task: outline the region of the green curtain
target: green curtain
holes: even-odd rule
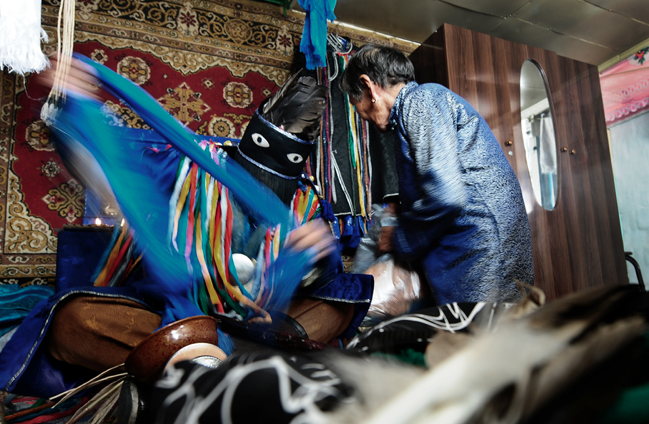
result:
[[[255,0],[257,1],[279,5],[283,7],[283,12],[285,17],[289,8],[290,10],[293,0]]]

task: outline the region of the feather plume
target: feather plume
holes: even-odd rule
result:
[[[328,90],[326,86],[318,84],[314,77],[306,76],[300,76],[299,72],[290,77],[277,93],[270,97],[261,109],[262,115],[266,120],[286,131],[291,133],[304,140],[313,140],[318,136],[320,127],[320,120],[327,103]]]
[[[507,317],[497,324],[497,330],[478,337],[434,367],[403,390],[366,420],[363,424],[386,423],[466,423],[470,422],[513,423],[524,421],[533,416],[554,396],[618,352],[646,331],[646,320],[640,316],[635,316],[633,306],[639,291],[632,286],[602,286],[581,291],[554,301],[529,314],[516,319]],[[337,415],[330,422],[343,422]]]
[[[288,88],[292,85],[295,79],[301,75],[302,70],[299,70],[288,78],[285,82],[276,93],[269,97],[266,102],[262,106],[261,114],[265,117],[271,109],[273,109],[278,100],[283,97]]]
[[[489,323],[488,327],[471,333],[441,333],[436,335],[428,349],[434,344],[447,343],[449,353],[432,368],[426,371],[418,371],[404,366],[390,366],[376,356],[347,357],[331,351],[327,366],[354,388],[355,398],[326,413],[325,424],[361,423],[365,424],[484,423],[592,422],[607,404],[593,404],[592,399],[615,399],[621,379],[617,372],[629,374],[643,358],[637,354],[633,343],[647,331],[647,321],[637,288],[630,286],[601,286],[580,291],[543,305],[543,294],[536,288],[520,303]],[[615,376],[613,380],[602,380],[603,369]],[[573,401],[578,395],[588,399],[587,403]],[[635,358],[631,365],[624,360]],[[471,326],[479,324],[477,316]]]

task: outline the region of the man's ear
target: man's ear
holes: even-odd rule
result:
[[[367,74],[363,74],[360,76],[360,80],[363,85],[369,87],[370,83],[372,83],[372,81]]]
[[[361,84],[365,87],[366,87],[370,96],[370,99],[376,99],[377,94],[376,89],[377,89],[377,85],[372,81],[368,75],[364,74],[363,73],[360,77]]]

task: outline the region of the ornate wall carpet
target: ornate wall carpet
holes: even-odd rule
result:
[[[74,50],[88,56],[125,76],[145,89],[182,123],[200,134],[240,138],[256,107],[288,77],[295,51],[299,46],[304,19],[302,14],[290,12],[284,17],[282,7],[249,1],[216,0],[212,1],[77,0]],[[40,284],[52,282],[56,274],[57,233],[65,224],[81,224],[84,212],[84,188],[67,172],[49,139],[49,132],[39,117],[41,104],[47,93],[35,82],[35,74],[24,78],[3,72],[0,82],[0,248],[0,283]],[[408,52],[414,50],[414,44],[381,37],[375,34],[332,25],[330,29],[360,44],[371,42],[394,46]],[[59,0],[43,0],[42,23],[51,40],[43,49],[49,56],[56,50],[56,30]],[[115,98],[106,102],[106,109],[113,113],[115,124],[146,129],[142,120]]]

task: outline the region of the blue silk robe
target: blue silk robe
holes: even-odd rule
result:
[[[421,261],[427,277],[438,303],[487,301],[502,302],[516,301],[520,296],[515,280],[533,284],[534,279],[531,234],[519,183],[495,137],[484,120],[467,101],[444,87],[436,84],[419,84],[412,82],[400,90],[390,115],[390,121],[397,131],[400,141],[396,148],[402,212],[393,240],[396,252],[407,258]]]

